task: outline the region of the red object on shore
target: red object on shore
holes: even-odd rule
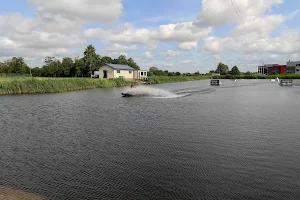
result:
[[[285,72],[286,65],[280,65],[280,74],[284,74]]]

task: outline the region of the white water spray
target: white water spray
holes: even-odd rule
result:
[[[189,94],[183,94],[185,95],[180,94],[176,94],[167,90],[155,88],[142,86],[138,86],[140,87],[132,88],[128,89],[123,92],[124,93],[134,96],[144,97],[159,98],[176,98],[188,95]]]

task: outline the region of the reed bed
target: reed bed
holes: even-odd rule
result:
[[[130,85],[133,82],[120,79],[116,79],[106,80],[102,79],[80,78],[47,78],[25,77],[0,77],[0,95],[15,94],[25,94],[48,93],[54,93],[71,91],[78,90],[97,88],[101,88],[118,87]]]

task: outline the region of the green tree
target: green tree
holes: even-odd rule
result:
[[[100,67],[104,65],[104,64],[103,60],[102,60],[100,55],[98,54],[97,54],[93,63],[95,64],[93,64],[91,70],[92,68],[92,73],[94,71],[98,71]]]
[[[168,72],[168,76],[175,76],[175,73],[173,72]]]
[[[85,65],[84,60],[83,58],[77,58],[79,57],[75,58],[74,64],[75,76],[78,77],[83,77],[83,75],[82,71],[86,70],[85,69]]]
[[[16,73],[25,74],[26,72],[29,68],[22,57],[13,57],[11,61],[9,63],[9,69],[11,73]]]
[[[236,66],[232,67],[232,68],[230,72],[231,75],[240,75],[240,72],[237,66]]]
[[[248,71],[243,74],[247,75],[251,75],[251,73],[252,72]]]
[[[47,65],[48,65],[54,61],[55,61],[55,56],[47,56],[44,61],[46,64]]]
[[[127,65],[128,63],[128,62],[125,55],[120,55],[117,60],[118,60],[118,63],[116,64],[120,64]]]
[[[84,60],[85,68],[83,69],[81,69],[81,74],[86,77],[87,76],[89,76],[92,72],[94,70],[102,66],[102,63],[100,55],[96,54],[96,50],[94,46],[92,45],[88,45],[85,50],[84,53],[83,62]]]
[[[118,61],[118,59],[113,59],[112,62],[112,64],[119,64]]]
[[[62,76],[63,72],[62,67],[61,69],[61,64],[60,60],[57,60],[56,58],[56,60],[52,62],[49,66],[53,76],[55,77],[59,77]]]
[[[101,58],[103,64],[108,63],[113,63],[113,59],[111,57],[105,56]]]
[[[66,57],[64,58],[63,59],[61,65],[62,75],[67,77],[71,76],[71,71],[74,67],[74,64],[72,58]]]
[[[9,60],[7,60],[3,62],[0,62],[0,73],[9,73]]]
[[[141,69],[140,68],[134,61],[132,58],[129,58],[127,62],[128,65],[137,70]]]
[[[154,66],[153,66],[149,68],[149,71],[152,72],[158,71],[158,68]]]
[[[51,57],[49,56],[45,58],[45,64],[42,71],[43,76],[52,77],[57,77],[62,76],[63,72],[61,65],[61,62],[54,57],[55,56]]]
[[[31,69],[32,76],[36,77],[40,77],[43,76],[43,68],[36,67]]]
[[[215,73],[221,73],[219,74],[224,75],[228,74],[229,70],[228,66],[224,64],[221,62],[218,64],[217,70],[216,68]]]

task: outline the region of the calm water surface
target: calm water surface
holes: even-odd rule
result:
[[[37,194],[46,199],[196,199],[300,199],[300,87],[281,87],[277,83],[264,80],[225,80],[223,86],[209,86],[209,80],[200,81],[144,86],[146,90],[156,92],[160,89],[191,95],[178,98],[144,98],[140,97],[122,98],[120,94],[127,88],[98,89],[57,94],[0,96],[0,187],[11,188]]]

